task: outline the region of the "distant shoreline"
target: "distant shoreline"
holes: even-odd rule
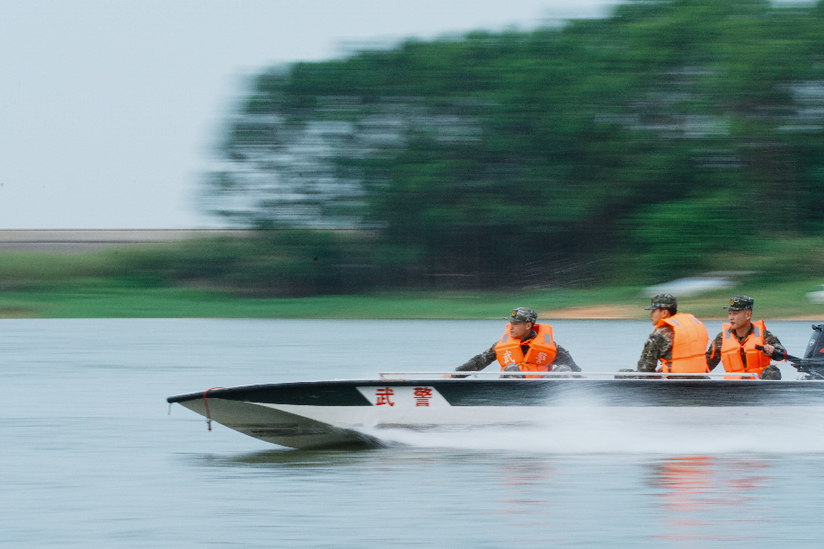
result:
[[[649,321],[649,312],[644,310],[649,301],[641,296],[637,302],[630,303],[616,295],[613,304],[603,304],[603,292],[581,292],[578,297],[579,304],[549,303],[545,292],[526,294],[466,294],[459,296],[427,293],[368,296],[322,296],[283,298],[239,296],[230,292],[200,288],[136,288],[110,283],[105,280],[91,280],[83,284],[72,284],[65,287],[48,287],[27,291],[0,291],[0,318],[200,318],[432,320],[494,320],[504,318],[505,312],[516,306],[533,306],[542,321]],[[824,307],[806,302],[796,294],[778,287],[773,290],[763,290],[756,295],[776,294],[784,302],[795,306],[775,306],[775,299],[768,300],[753,314],[757,318],[824,323]],[[728,296],[716,295],[685,299],[681,308],[705,321],[725,321],[726,317],[721,309]]]
[[[222,237],[244,237],[253,231],[246,229],[237,229],[216,228],[212,229],[0,229],[0,252],[38,252],[79,253],[101,249],[134,245],[163,244],[195,239]]]
[[[0,298],[0,318],[126,318],[145,317],[238,318],[437,319],[496,319],[515,306],[531,306],[545,320],[649,320],[649,312],[643,309],[649,302],[651,291],[673,293],[679,300],[680,310],[691,313],[704,320],[725,320],[727,312],[722,309],[732,295],[743,294],[755,297],[755,317],[776,320],[824,322],[824,281],[815,274],[806,279],[770,282],[748,280],[748,272],[718,272],[688,279],[679,279],[653,287],[620,284],[587,288],[552,288],[500,291],[463,291],[399,290],[360,295],[319,295],[303,297],[276,297],[233,290],[231,286],[196,281],[181,285],[172,280],[147,281],[139,275],[130,278],[132,265],[117,252],[142,246],[161,249],[186,250],[187,242],[201,239],[248,238],[256,231],[247,229],[0,229],[0,253],[5,254],[2,266],[6,275]],[[117,268],[112,275],[112,260]]]
[[[639,320],[638,307],[623,305],[610,305],[606,306],[576,307],[544,312],[538,317],[552,320]],[[824,322],[824,311],[819,315],[792,315],[784,317],[771,315],[770,320],[775,320]],[[727,321],[727,315],[709,316],[703,315],[700,319],[710,321]]]

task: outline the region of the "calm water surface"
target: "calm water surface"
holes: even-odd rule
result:
[[[774,425],[765,411],[765,438],[755,449],[715,438],[710,424],[698,439],[645,440],[644,433],[603,444],[586,427],[580,428],[580,446],[560,449],[540,433],[479,433],[415,438],[409,446],[376,450],[306,452],[275,447],[214,424],[210,433],[203,418],[177,405],[170,412],[165,397],[220,386],[292,380],[374,377],[377,371],[450,370],[498,339],[504,322],[452,321],[176,320],[2,320],[3,389],[0,411],[0,548],[72,547],[443,547],[447,548],[550,547],[822,547],[824,537],[820,516],[824,500],[824,444],[819,426]],[[586,371],[611,371],[634,365],[650,326],[648,322],[553,321],[556,338]],[[772,322],[768,325],[793,354],[802,354],[811,332],[809,322]],[[795,377],[791,368],[781,367],[785,377]],[[707,323],[714,336],[721,323]]]

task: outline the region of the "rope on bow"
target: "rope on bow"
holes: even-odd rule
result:
[[[213,387],[203,392],[203,398],[206,414],[208,430],[211,431],[211,420],[209,407],[208,403],[207,398],[208,393],[214,389],[220,389],[225,387]]]

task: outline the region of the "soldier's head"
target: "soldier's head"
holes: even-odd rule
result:
[[[510,334],[513,338],[522,339],[530,333],[537,319],[537,314],[533,309],[524,307],[519,307],[511,311],[511,316],[507,319],[509,322],[509,330]]]
[[[733,330],[748,328],[752,317],[754,301],[751,297],[740,295],[742,296],[735,296],[730,299],[729,305],[722,307],[728,310],[728,315],[730,326]]]
[[[677,298],[671,294],[657,294],[651,298],[651,304],[644,310],[651,310],[650,318],[653,325],[657,325],[660,320],[677,314]]]

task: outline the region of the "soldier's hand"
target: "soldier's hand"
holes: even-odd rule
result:
[[[771,356],[776,348],[774,346],[769,344],[764,344],[766,345],[763,345],[762,353],[768,356]]]

